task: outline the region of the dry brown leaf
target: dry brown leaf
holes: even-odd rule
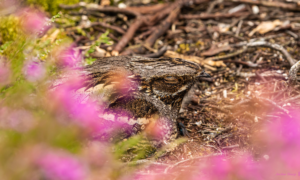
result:
[[[279,26],[283,24],[283,22],[279,20],[276,20],[272,21],[266,21],[259,24],[256,28],[252,30],[249,34],[250,38],[252,36],[257,32],[261,33],[259,34],[264,34],[275,29],[278,25]]]
[[[217,71],[217,68],[215,68],[211,66],[205,64],[204,67],[204,68],[209,70],[212,71]]]
[[[102,57],[106,57],[106,51],[105,50],[98,47],[97,46],[95,50],[92,54],[91,52],[91,56],[97,58]]]
[[[110,0],[101,0],[101,4],[99,5],[104,6],[109,6],[110,4]]]
[[[205,62],[204,63],[210,66],[221,67],[226,67],[226,66],[223,61],[219,61],[205,60]]]
[[[204,59],[200,57],[194,56],[188,56],[176,53],[177,52],[169,51],[169,50],[163,55],[165,56],[173,58],[178,58],[185,59],[185,60],[197,63],[201,65],[203,64],[203,61]]]
[[[214,68],[213,67],[213,66],[218,67],[222,67],[220,66],[226,67],[226,66],[223,61],[218,61],[206,60],[200,57],[194,56],[188,56],[176,53],[177,52],[169,51],[169,50],[163,55],[165,56],[173,58],[181,58],[186,60],[189,61],[197,63],[202,66],[208,66],[214,70],[216,69]]]

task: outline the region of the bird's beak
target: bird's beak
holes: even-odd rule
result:
[[[203,77],[210,78],[212,77],[203,70],[198,77]]]

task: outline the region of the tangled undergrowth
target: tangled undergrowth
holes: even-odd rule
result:
[[[182,143],[178,143],[172,150],[159,156],[125,163],[121,159],[128,153],[128,149],[137,145],[143,140],[142,135],[114,144],[89,140],[93,134],[105,130],[106,126],[99,121],[99,104],[91,100],[83,104],[77,102],[72,95],[73,90],[82,85],[80,77],[73,77],[54,91],[49,88],[57,75],[67,73],[75,66],[91,63],[99,46],[108,48],[113,42],[107,37],[110,31],[105,31],[97,38],[88,35],[96,31],[77,29],[73,38],[80,35],[94,39],[85,53],[79,53],[77,45],[82,45],[81,39],[75,44],[71,44],[70,39],[64,35],[70,33],[54,26],[53,21],[63,21],[56,16],[48,20],[42,12],[28,8],[20,8],[17,12],[8,16],[0,17],[1,42],[0,55],[0,179],[44,179],[67,180],[96,179],[281,179],[298,179],[300,164],[297,158],[300,150],[299,94],[299,84],[288,82],[288,62],[283,60],[282,54],[270,47],[257,49],[254,62],[265,68],[255,73],[248,62],[256,47],[248,45],[245,54],[225,63],[215,67],[204,66],[213,77],[213,79],[204,80],[201,85],[202,91],[200,106],[190,105],[184,123],[191,137]],[[290,38],[272,34],[269,43],[285,41]],[[177,52],[188,52],[196,48],[185,45],[180,45]],[[289,40],[289,45],[297,47],[295,40]],[[201,46],[206,46],[207,41],[197,42]],[[135,151],[141,157],[145,157],[144,152]],[[268,60],[264,63],[259,56]],[[116,132],[120,125],[115,124]],[[88,57],[84,61],[82,56]],[[228,36],[223,34],[220,38]]]

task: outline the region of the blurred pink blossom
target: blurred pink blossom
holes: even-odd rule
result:
[[[47,20],[45,15],[41,12],[30,8],[26,8],[26,9],[21,10],[21,12],[19,13],[23,23],[23,27],[26,33],[33,35],[34,34],[40,33],[44,33],[46,30],[46,22]]]
[[[217,180],[221,179],[226,180],[236,179],[243,180],[253,180],[251,179],[260,180],[265,179],[262,175],[261,167],[251,156],[243,155],[241,155],[243,156],[230,158],[225,156],[219,156],[213,157],[207,161],[201,162],[199,167],[202,167],[198,170],[202,172],[198,175],[193,175],[195,176],[191,179],[194,180]],[[203,166],[203,163],[205,163],[205,166]]]
[[[25,74],[26,78],[28,81],[33,82],[40,80],[45,76],[46,72],[46,70],[43,64],[41,63],[36,62],[32,61],[28,61],[30,62],[25,63],[23,70],[24,74]]]
[[[66,153],[60,152],[48,152],[44,153],[41,153],[41,156],[37,159],[37,164],[41,169],[47,179],[56,180],[81,180],[85,179],[88,173],[86,167],[82,164],[74,157]]]
[[[83,89],[85,89],[84,85],[85,81],[80,75],[73,73],[70,70],[68,75],[68,71],[65,77],[66,81],[58,82],[56,88],[51,91],[49,98],[51,101],[50,103],[53,105],[54,111],[57,115],[62,115],[68,119],[72,122],[83,128],[89,132],[93,139],[98,140],[108,140],[117,133],[119,129],[126,131],[121,133],[127,133],[129,136],[132,132],[132,127],[129,127],[129,125],[121,121],[106,120],[104,116],[104,111],[103,104],[97,103],[102,100],[97,99],[97,101],[93,100]],[[119,113],[113,111],[109,113],[118,114],[127,114],[125,112]]]
[[[87,98],[83,103],[80,99],[84,99],[80,97],[76,91],[81,88],[82,88],[84,83],[83,79],[79,76],[74,76],[69,78],[66,82],[64,82],[54,89],[50,94],[51,103],[54,105],[55,111],[57,113],[65,116],[70,118],[73,122],[89,131],[96,132],[103,130],[103,125],[100,120],[99,115],[99,111],[102,107],[95,102]],[[84,96],[84,94],[81,95]]]
[[[272,123],[265,127],[266,131],[262,139],[261,145],[264,149],[264,153],[270,158],[268,160],[263,162],[265,168],[265,172],[270,174],[279,179],[289,178],[285,176],[279,177],[278,178],[278,174],[282,173],[283,174],[294,173],[298,174],[300,167],[300,162],[298,157],[300,156],[300,122],[299,118],[300,112],[291,113],[292,118],[290,117],[285,117],[277,121],[272,122]]]
[[[205,171],[211,179],[227,179],[227,178],[233,169],[232,168],[230,161],[226,160],[225,158],[221,156],[216,156],[218,157],[214,157],[210,160],[209,165]]]
[[[0,85],[6,85],[10,83],[11,76],[11,72],[9,67],[7,67],[9,66],[3,63],[1,63],[1,58],[0,60]]]
[[[2,14],[0,15],[5,15],[6,13],[7,12],[7,14],[14,12],[18,7],[19,4],[17,0],[1,0],[0,5],[0,11],[2,11]],[[6,9],[7,11],[5,11]]]
[[[76,103],[76,102],[71,106],[69,106],[69,111],[71,115],[81,126],[86,127],[93,130],[94,131],[101,131],[102,129],[102,125],[100,125],[99,120],[98,110],[97,109],[99,108],[97,104],[96,103],[89,100],[87,102],[83,103]]]
[[[64,67],[73,67],[79,65],[79,64],[82,60],[82,58],[79,52],[78,52],[73,49],[76,46],[71,46],[65,49],[62,49],[60,53],[59,58],[58,64]]]
[[[51,92],[50,98],[53,103],[55,103],[56,109],[57,112],[65,114],[72,117],[78,124],[87,127],[95,127],[94,123],[98,121],[95,120],[98,119],[97,108],[95,103],[90,101],[85,102],[84,104],[78,100],[80,98],[76,97],[76,92],[79,88],[83,87],[83,80],[79,77],[77,77],[73,76],[73,77],[57,87],[53,92]]]
[[[153,164],[153,165],[146,166],[142,171],[136,171],[133,175],[126,177],[126,176],[120,179],[123,180],[129,180],[133,179],[138,180],[166,180],[179,179],[183,179],[179,177],[181,176],[179,175],[175,176],[172,172],[165,173],[166,166],[162,166],[158,164],[156,165]],[[187,176],[185,176],[185,180],[189,180],[190,178]],[[176,173],[178,173],[177,171]],[[180,174],[182,174],[181,172]]]
[[[0,127],[7,129],[12,129],[21,132],[25,132],[33,128],[36,123],[34,118],[30,112],[22,109],[10,109],[6,107],[2,107],[1,109],[0,107]]]
[[[156,171],[154,175],[154,172],[152,175],[151,173],[147,174],[138,174],[133,178],[132,177],[120,179],[123,180],[123,179],[125,180],[129,180],[134,179],[139,180],[169,180],[174,179],[174,176],[170,176],[169,174],[158,173]]]

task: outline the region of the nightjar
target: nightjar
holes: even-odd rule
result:
[[[157,131],[161,133],[163,137],[159,142],[164,142],[175,139],[178,134],[177,119],[179,113],[183,113],[189,103],[199,101],[198,97],[199,93],[197,86],[200,78],[210,76],[203,71],[200,66],[196,63],[177,58],[148,58],[136,56],[120,56],[116,57],[105,57],[97,59],[93,64],[84,67],[84,71],[87,77],[85,86],[85,90],[93,93],[109,86],[109,90],[103,91],[104,95],[107,100],[107,113],[103,115],[103,119],[110,120],[115,120],[127,122],[131,125],[136,133],[146,128],[151,122],[157,120],[156,125]]]

